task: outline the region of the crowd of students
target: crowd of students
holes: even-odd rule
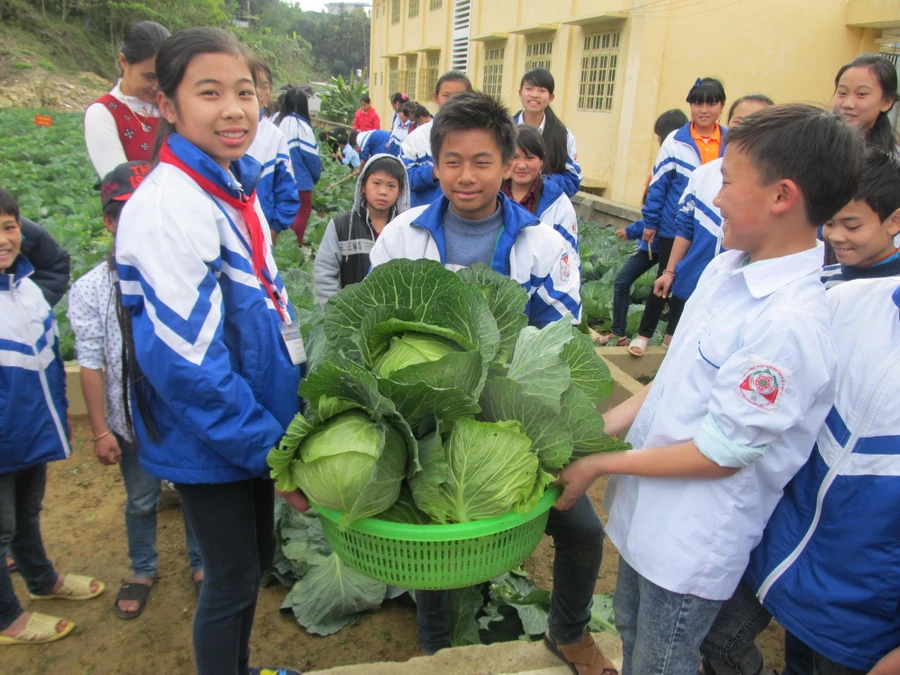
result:
[[[721,82],[701,77],[689,90],[690,119],[669,110],[655,125],[661,144],[640,221],[619,234],[641,242],[616,279],[613,328],[605,343],[623,344],[628,287],[654,265],[658,276],[632,354],[643,354],[668,301],[668,353],[653,383],[603,416],[608,434],[624,434],[634,449],[581,458],[559,473],[563,491],[547,524],[556,546],[547,645],[578,675],[614,675],[617,671],[587,631],[605,530],[586,492],[597,477],[609,474],[607,532],[620,554],[614,613],[623,644],[623,675],[760,674],[764,666],[756,638],[773,617],[787,629],[786,674],[883,675],[900,672],[900,614],[896,611],[899,412],[894,402],[900,371],[900,160],[887,114],[898,100],[896,71],[885,59],[867,54],[842,68],[835,79],[834,112],[803,105],[775,105],[761,93],[742,96],[730,106],[727,129],[718,123],[727,99]],[[141,615],[157,577],[156,516],[161,480],[173,483],[182,501],[192,576],[199,592],[193,630],[196,667],[201,675],[245,675],[263,670],[250,667],[249,643],[260,580],[275,555],[274,497],[265,459],[301,406],[297,391],[307,363],[303,339],[271,249],[278,232],[291,227],[301,244],[321,163],[303,90],[289,89],[271,120],[271,72],[223,30],[191,27],[171,35],[161,25],[143,21],[129,29],[119,57],[122,79],[85,113],[86,143],[99,177],[104,224],[115,235],[114,251],[69,290],[69,306],[96,457],[121,468],[126,490],[125,524],[133,577],[119,589],[112,611],[125,620]],[[570,199],[582,181],[574,137],[552,111],[555,83],[548,70],[533,69],[520,81],[521,112],[514,114],[453,70],[437,79],[434,117],[397,92],[391,131],[385,131],[366,96],[346,138],[321,137],[358,174],[352,210],[331,218],[313,265],[319,303],[391,259],[432,259],[453,270],[481,263],[517,281],[529,293],[525,312],[532,327],[581,319],[577,220]],[[49,462],[70,456],[64,375],[52,305],[66,289],[65,260],[20,213],[14,197],[0,189],[0,308],[0,394],[0,551],[13,557],[0,571],[0,646],[49,642],[69,635],[73,622],[21,609],[10,579],[11,564],[21,573],[32,599],[90,600],[105,590],[97,578],[57,573],[44,550],[38,521]],[[420,649],[428,655],[451,645],[450,592],[417,592]],[[299,511],[309,506],[302,492],[277,493]],[[824,268],[819,231],[838,261]],[[53,271],[39,279],[33,263]]]

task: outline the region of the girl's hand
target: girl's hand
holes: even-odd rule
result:
[[[581,458],[570,464],[560,472],[554,484],[565,484],[563,492],[553,507],[558,510],[567,510],[584,494],[597,478],[598,474],[591,466],[592,462],[588,461],[593,459],[597,456]]]
[[[653,294],[664,299],[668,297],[674,278],[675,277],[670,274],[665,273],[654,282],[653,290]]]
[[[627,233],[624,227],[620,229],[616,230],[615,234],[616,238],[620,241],[626,241],[627,239]]]
[[[300,490],[296,490],[288,492],[280,491],[276,489],[275,492],[287,502],[294,509],[299,512],[304,512],[310,509],[310,505],[305,496]]]
[[[644,228],[642,236],[642,240],[648,244],[652,244],[653,241],[657,235],[657,231],[652,229]]]
[[[121,455],[121,450],[114,435],[111,433],[93,442],[93,447],[94,453],[102,465],[115,465],[120,461]]]

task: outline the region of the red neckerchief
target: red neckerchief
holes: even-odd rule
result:
[[[522,200],[518,202],[521,206],[533,214],[536,214],[537,206],[540,198],[543,176],[539,174]],[[516,201],[512,193],[512,183],[511,179],[505,179],[500,190],[511,200]]]
[[[284,323],[289,324],[290,319],[278,292],[273,283],[266,276],[266,244],[261,223],[255,209],[256,199],[256,192],[236,198],[219,185],[206,178],[179,158],[171,149],[167,141],[162,144],[159,154],[160,162],[170,164],[180,169],[208,194],[220,200],[235,209],[242,217],[250,234],[251,262],[256,277],[269,296]]]

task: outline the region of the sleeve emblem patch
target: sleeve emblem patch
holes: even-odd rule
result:
[[[765,412],[774,412],[777,406],[779,397],[783,395],[789,379],[789,373],[783,369],[769,364],[758,364],[750,367],[745,370],[741,381],[735,391],[738,398],[756,408]]]

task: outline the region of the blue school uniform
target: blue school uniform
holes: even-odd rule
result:
[[[388,153],[393,154],[393,150],[387,147],[389,145],[390,133],[382,130],[374,130],[359,133],[357,139],[357,144],[359,148],[359,158],[361,162],[365,162],[374,155]]]

